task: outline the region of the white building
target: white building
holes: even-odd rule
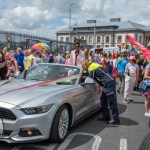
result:
[[[150,27],[146,27],[146,26],[129,21],[121,21],[113,22],[109,21],[111,22],[100,23],[92,24],[87,23],[85,24],[81,24],[77,26],[72,26],[71,33],[71,43],[73,43],[77,40],[75,39],[80,39],[85,46],[90,48],[94,47],[96,48],[107,47],[117,47],[115,46],[121,47],[121,44],[125,42],[128,44],[129,44],[129,42],[126,33],[130,34],[133,37],[138,41],[144,45],[147,46],[147,44],[150,40]],[[57,32],[57,40],[63,42],[68,42],[69,40],[69,29],[65,29]],[[67,44],[63,43],[65,44],[58,45],[58,47],[60,46],[64,48],[65,49],[67,48]],[[95,37],[94,34],[94,27],[95,29]]]

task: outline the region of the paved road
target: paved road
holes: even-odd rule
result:
[[[147,135],[150,130],[148,126],[148,122],[149,122],[148,118],[144,117],[144,98],[141,96],[136,92],[134,92],[134,102],[127,105],[122,103],[122,96],[118,96],[118,108],[119,106],[121,125],[119,126],[112,126],[108,125],[104,122],[101,122],[97,121],[98,113],[88,118],[77,125],[70,130],[69,135],[63,143],[58,145],[54,143],[55,144],[51,143],[51,144],[47,141],[35,143],[25,144],[19,144],[17,145],[4,143],[0,142],[0,150],[55,150],[65,150],[63,149],[70,150],[138,150],[142,141],[146,135]],[[146,149],[142,149],[140,150],[144,150]]]

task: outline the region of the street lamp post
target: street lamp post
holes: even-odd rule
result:
[[[76,39],[77,37],[77,26],[78,22],[76,20]]]
[[[73,4],[74,3],[70,3],[70,13],[69,26],[69,38],[70,48],[71,50],[71,7]]]
[[[96,24],[95,22],[94,31],[93,44],[93,48],[96,48]]]
[[[11,48],[11,23],[9,27],[10,29],[10,33],[9,46],[7,47]]]
[[[73,18],[70,18],[76,21],[75,25],[76,27],[76,39],[77,37],[77,26],[78,24],[77,19]]]

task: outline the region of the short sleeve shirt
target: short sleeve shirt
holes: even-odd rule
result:
[[[30,55],[26,58],[25,66],[25,70],[27,70],[31,67],[37,64],[37,61],[36,56],[35,58],[32,54]]]
[[[127,64],[125,69],[128,69],[131,77],[136,77],[136,74],[139,70],[139,66],[137,64],[133,64],[129,63]]]

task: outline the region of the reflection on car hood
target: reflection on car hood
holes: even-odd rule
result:
[[[0,102],[3,102],[13,104],[22,107],[22,106],[24,107],[27,103],[34,104],[38,102],[38,106],[40,102],[41,103],[41,105],[44,100],[49,98],[61,92],[74,87],[74,85],[53,85],[49,83],[47,84],[35,86],[28,88],[20,89],[20,88],[27,86],[29,86],[40,83],[39,81],[33,81],[17,80],[13,80],[1,86],[0,87]],[[14,89],[19,89],[19,90],[14,90]],[[9,91],[11,92],[8,92]]]

